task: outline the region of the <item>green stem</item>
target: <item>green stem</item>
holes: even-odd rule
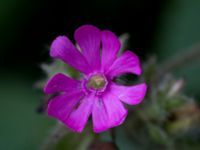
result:
[[[111,138],[113,143],[117,142],[116,141],[116,138],[115,129],[113,128],[111,128],[110,131]]]
[[[187,50],[182,54],[179,53],[179,54],[175,56],[163,63],[161,63],[161,64],[157,69],[156,73],[152,80],[153,85],[154,84],[158,83],[159,80],[167,73],[175,70],[176,69],[180,68],[186,65],[191,63],[192,62],[199,60],[200,56],[200,44],[196,44],[198,45],[193,46]]]
[[[115,128],[111,128],[110,130],[110,134],[111,138],[113,144],[117,150],[119,149],[116,143],[116,132]]]
[[[159,71],[161,75],[162,75],[170,71],[172,71],[176,69],[184,66],[188,64],[197,60],[199,60],[200,56],[200,44],[196,44],[198,45],[193,46],[187,50],[184,50],[186,51],[182,54],[179,54],[163,63],[159,68]]]
[[[54,128],[53,129],[49,136],[45,139],[44,143],[41,145],[40,150],[50,150],[54,148],[55,148],[56,144],[61,140],[59,139],[62,139],[67,133],[66,127],[62,124],[58,122]]]

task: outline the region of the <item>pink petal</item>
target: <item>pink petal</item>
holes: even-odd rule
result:
[[[80,47],[82,51],[83,54],[94,71],[94,69],[99,69],[100,67],[100,49],[101,33],[99,29],[91,25],[84,25],[80,27],[76,30],[74,37],[75,36],[76,41]]]
[[[147,85],[145,83],[136,85],[134,86],[128,86],[116,85],[115,83],[111,83],[111,86],[110,84],[111,91],[110,92],[117,96],[120,100],[130,105],[135,105],[140,103],[144,98],[144,97],[146,94],[147,89]]]
[[[116,58],[121,45],[120,42],[115,34],[109,31],[103,31],[102,34],[102,66],[104,70],[107,70],[108,67],[110,67]]]
[[[139,59],[134,53],[130,51],[127,51],[125,52],[117,59],[115,61],[112,65],[107,72],[107,75],[111,77],[111,78],[126,73],[132,73],[138,75],[140,75],[142,71],[141,68],[140,64]]]
[[[62,60],[66,63],[70,65],[79,71],[84,72],[82,73],[88,74],[90,71],[89,67],[87,62],[83,56],[75,47],[69,39],[65,36],[58,36],[53,42],[51,46],[51,48],[50,55],[55,58],[61,59]]]
[[[91,113],[93,104],[94,103],[93,100],[94,100],[93,96],[87,96],[79,102],[81,104],[77,107],[79,108],[74,109],[71,113],[68,118],[64,123],[70,128],[74,131],[77,132],[82,132],[82,131],[84,128]]]
[[[72,111],[75,106],[79,101],[80,99],[83,95],[83,93],[81,92],[78,93],[70,95],[64,94],[65,95],[60,95],[55,97],[50,100],[48,106],[47,111],[48,115],[58,119],[63,122],[67,119],[69,115]]]
[[[70,93],[74,91],[81,90],[81,81],[76,80],[72,79],[65,75],[60,73],[57,74],[50,79],[49,80],[46,85],[44,89],[44,91],[46,94],[50,94],[58,92],[70,92]]]
[[[116,96],[109,93],[100,98],[96,98],[95,101],[95,103],[93,107],[92,115],[93,119],[93,128],[94,132],[98,133],[104,131],[108,129],[119,125],[124,121],[126,117],[128,112],[127,111],[124,107],[123,105]]]

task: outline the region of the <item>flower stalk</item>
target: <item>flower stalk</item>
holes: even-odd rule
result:
[[[50,150],[55,148],[55,147],[62,138],[68,133],[66,128],[62,123],[58,122],[52,130],[51,132],[46,138],[43,144],[41,145],[40,150]]]

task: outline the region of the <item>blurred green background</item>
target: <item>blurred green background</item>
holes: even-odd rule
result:
[[[156,55],[158,62],[162,62],[176,55],[180,55],[191,46],[200,42],[200,0],[165,0],[161,1],[157,0],[142,0],[138,1],[134,0],[100,0],[94,1],[90,0],[84,1],[56,1],[52,2],[45,0],[41,1],[37,0],[1,0],[0,5],[0,98],[0,150],[33,150],[37,149],[49,132],[50,128],[56,121],[36,112],[37,108],[41,103],[44,95],[41,91],[34,88],[34,83],[43,78],[44,74],[39,67],[41,63],[49,62],[48,47],[52,40],[57,36],[63,34],[67,34],[72,40],[74,30],[79,26],[85,24],[93,24],[102,29],[110,29],[118,35],[120,35],[126,32],[130,34],[130,48],[138,54],[144,63],[151,55]],[[184,77],[186,82],[185,91],[188,95],[200,99],[199,87],[200,81],[200,61],[195,61],[186,66],[178,69],[173,73],[178,77]]]

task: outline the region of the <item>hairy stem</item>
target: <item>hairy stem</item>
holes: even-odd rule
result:
[[[178,54],[170,59],[163,63],[158,67],[154,77],[152,79],[152,83],[154,84],[158,83],[158,82],[163,76],[164,75],[169,72],[174,71],[174,70],[184,66],[188,64],[197,60],[199,60],[200,56],[200,44],[196,44],[198,45],[193,46],[187,50],[182,54]]]
[[[61,139],[67,134],[67,132],[66,127],[62,124],[58,122],[54,128],[53,128],[51,133],[50,134],[45,140],[43,144],[41,145],[40,150],[49,150],[53,149],[60,140]]]
[[[110,131],[111,138],[113,143],[117,142],[116,141],[115,129],[113,128],[111,128]]]
[[[172,71],[183,66],[199,59],[200,57],[200,44],[196,44],[198,45],[193,46],[187,50],[183,54],[179,54],[172,58],[173,59],[168,60],[165,62],[159,67],[160,73],[162,75],[170,71]]]
[[[115,128],[111,128],[110,130],[110,134],[112,142],[112,143],[117,150],[119,149],[116,143],[116,132]]]

